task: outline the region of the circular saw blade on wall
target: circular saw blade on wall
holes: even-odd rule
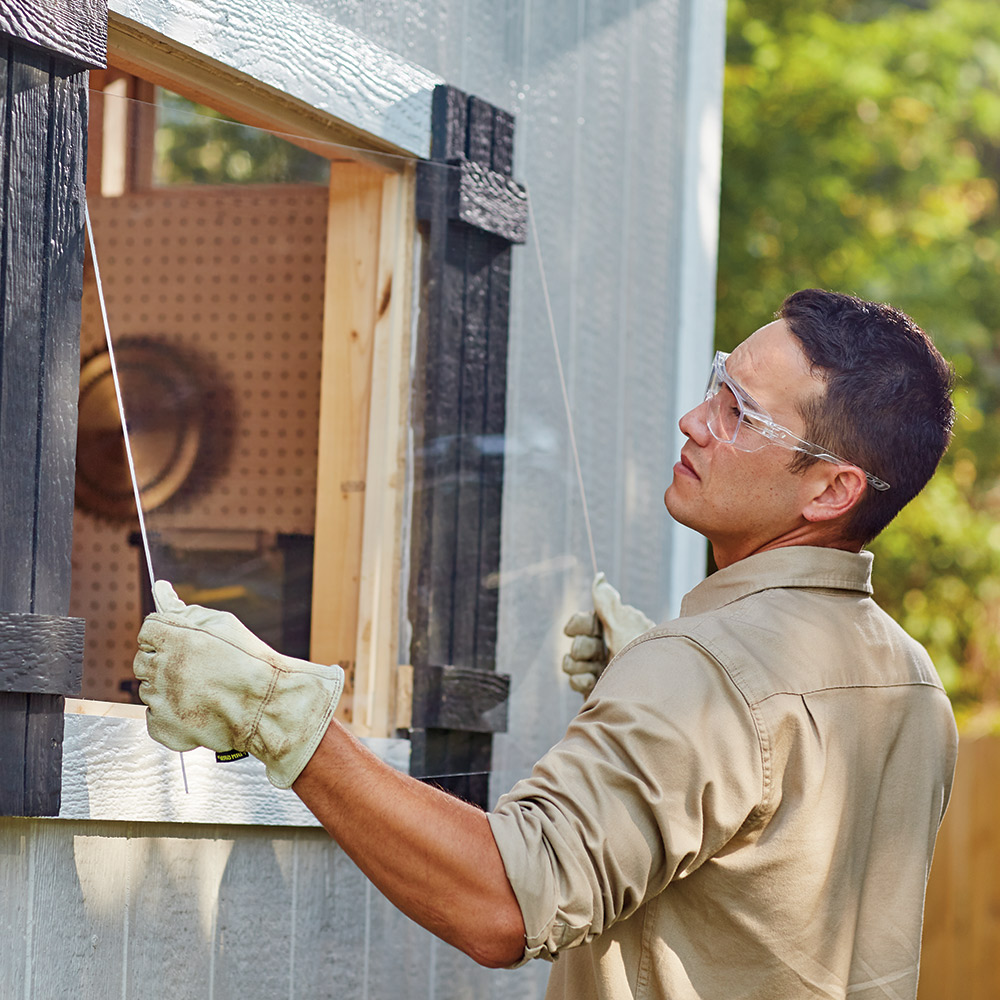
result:
[[[117,344],[114,354],[127,422],[133,459],[144,512],[161,507],[191,483],[206,449],[206,417],[205,394],[191,359],[167,344],[145,339],[132,339]],[[89,357],[81,367],[76,482],[76,503],[86,511],[115,520],[135,519],[135,503],[109,353],[106,349]]]

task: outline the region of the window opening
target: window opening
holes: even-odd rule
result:
[[[402,164],[357,160],[353,150],[270,134],[113,68],[93,75],[87,194],[156,575],[173,580],[184,599],[235,612],[271,644],[296,657],[313,655],[313,559],[317,531],[338,544],[317,516],[317,489],[332,500],[363,510],[375,318],[403,329],[405,275],[376,302],[380,269],[389,273],[401,231]],[[71,613],[87,619],[83,697],[118,702],[136,700],[131,668],[136,632],[150,601],[110,373],[93,268],[88,258],[84,278],[81,391]],[[324,396],[346,398],[353,416],[332,446],[353,451],[353,470],[320,469],[320,427]],[[342,577],[324,574],[324,603],[340,607],[329,588],[358,589],[362,523],[348,545],[335,544]],[[355,659],[358,595],[353,594],[354,622],[342,616],[319,654],[350,667]],[[340,344],[345,371],[326,372],[323,365]],[[398,511],[387,503],[382,527],[398,528]],[[393,617],[398,602],[386,599],[379,613]],[[350,697],[340,713],[350,722]]]

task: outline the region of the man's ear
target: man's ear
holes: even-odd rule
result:
[[[858,504],[865,493],[867,482],[865,474],[856,466],[844,464],[834,466],[824,462],[817,462],[817,466],[827,466],[822,471],[827,473],[817,485],[817,492],[804,508],[802,514],[807,521],[814,522],[834,520],[846,514]]]

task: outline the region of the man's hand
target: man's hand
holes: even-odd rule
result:
[[[574,613],[564,628],[564,633],[573,639],[570,651],[563,659],[562,670],[568,674],[571,687],[585,695],[591,690],[608,662],[634,638],[653,627],[655,623],[635,607],[623,604],[619,592],[607,582],[604,573],[598,573],[593,581],[592,594],[595,611]]]
[[[249,631],[234,615],[182,602],[167,581],[156,581],[153,588],[156,612],[147,616],[139,634],[133,672],[140,681],[139,697],[147,706],[147,729],[152,738],[178,752],[202,745],[221,752],[230,749],[247,751],[265,762],[268,779],[279,788],[289,788],[314,752],[330,722],[343,689],[344,675],[339,665],[323,666],[279,654]]]

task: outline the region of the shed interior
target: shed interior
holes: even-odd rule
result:
[[[87,619],[83,697],[112,702],[137,701],[131,666],[137,629],[151,606],[148,572],[173,582],[182,599],[234,612],[268,642],[290,655],[343,663],[350,681],[339,715],[351,723],[360,616],[373,600],[362,592],[366,485],[373,473],[366,448],[374,420],[383,435],[390,420],[389,456],[375,456],[396,478],[391,497],[400,492],[405,381],[398,374],[408,349],[402,282],[392,295],[393,272],[406,205],[403,163],[244,125],[118,68],[92,73],[87,195],[98,267],[87,253],[82,308],[80,421],[70,614]],[[380,580],[383,647],[373,652],[370,619],[366,651],[379,666],[380,736],[394,728],[397,586]],[[148,560],[137,516],[102,314],[102,291],[149,545]],[[366,529],[398,540],[399,508],[382,497]],[[381,350],[396,354],[397,364],[378,367],[373,393],[373,356]],[[318,461],[325,420],[325,460]],[[384,558],[399,560],[398,544]]]

